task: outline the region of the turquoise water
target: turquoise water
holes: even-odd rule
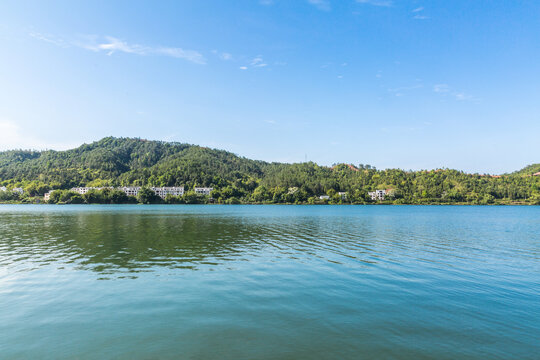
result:
[[[0,205],[0,358],[7,359],[540,359],[540,207],[374,206],[59,206]]]

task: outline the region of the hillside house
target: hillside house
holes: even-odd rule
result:
[[[137,196],[139,191],[140,191],[141,187],[121,187],[117,189],[120,190],[124,192],[127,196]]]
[[[156,195],[163,199],[168,195],[175,196],[183,196],[184,192],[184,188],[183,186],[181,187],[154,187],[150,188],[156,193]]]
[[[195,187],[194,190],[197,195],[207,196],[211,196],[210,195],[213,190],[213,188],[207,187]]]
[[[372,192],[368,192],[368,194],[371,198],[371,200],[376,201],[383,201],[385,198],[386,193],[387,195],[387,191],[385,190],[376,190]]]

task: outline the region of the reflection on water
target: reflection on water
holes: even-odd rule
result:
[[[5,342],[0,341],[0,350],[15,357],[31,358],[49,349],[52,358],[148,357],[175,358],[180,350],[189,358],[283,358],[422,358],[483,358],[534,358],[540,336],[540,207],[449,207],[201,206],[0,206],[0,294],[6,302],[0,305],[0,330],[19,329]],[[62,338],[67,328],[80,333],[69,346],[52,349],[50,344]],[[29,344],[28,336],[42,336],[45,342]],[[204,341],[218,347],[208,349]]]
[[[440,222],[436,214],[408,214],[404,211],[397,218],[390,212],[371,213],[367,211],[336,212],[329,208],[313,207],[297,212],[298,207],[270,207],[271,212],[255,206],[237,207],[200,207],[164,206],[145,209],[135,206],[124,206],[92,208],[74,207],[44,207],[18,208],[14,211],[3,211],[0,220],[0,233],[3,239],[0,245],[1,267],[24,260],[33,267],[53,262],[77,264],[81,268],[109,274],[150,270],[158,266],[195,269],[201,264],[215,266],[226,265],[226,261],[239,261],[258,256],[295,259],[300,261],[314,257],[341,264],[354,263],[357,267],[382,262],[419,260],[438,262],[452,266],[489,249],[498,248],[499,261],[514,260],[516,256],[538,260],[538,222],[532,223],[533,227],[519,228],[523,224],[487,224],[482,221],[467,218],[469,214],[457,214],[456,220],[467,220],[460,224]],[[506,246],[513,228],[517,228],[520,242],[515,244],[506,252]],[[492,226],[500,226],[502,233],[498,232]]]

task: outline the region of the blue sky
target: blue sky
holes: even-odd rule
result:
[[[324,165],[340,162],[368,163],[380,168],[426,169],[448,167],[472,172],[503,173],[540,161],[540,1],[299,0],[199,1],[46,1],[4,1],[0,3],[0,148],[41,148],[66,149],[110,135],[185,142],[225,149],[246,157],[271,161],[300,162],[306,158]]]

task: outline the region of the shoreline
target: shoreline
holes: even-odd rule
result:
[[[133,205],[142,206],[153,206],[157,205],[164,206],[190,206],[194,205],[199,206],[269,206],[540,206],[540,204],[524,203],[509,203],[487,204],[455,203],[428,203],[424,204],[406,203],[397,204],[391,203],[361,203],[355,204],[351,203],[347,204],[332,204],[286,203],[241,203],[237,204],[215,203],[200,203],[184,204],[154,203],[150,204],[144,203],[125,203],[115,204],[93,203],[83,203],[79,204],[65,203],[57,203],[51,204],[43,202],[32,203],[24,202],[0,202],[0,205],[39,205],[62,206],[69,206],[73,205],[78,206],[91,206],[95,205],[116,206],[135,206]]]

